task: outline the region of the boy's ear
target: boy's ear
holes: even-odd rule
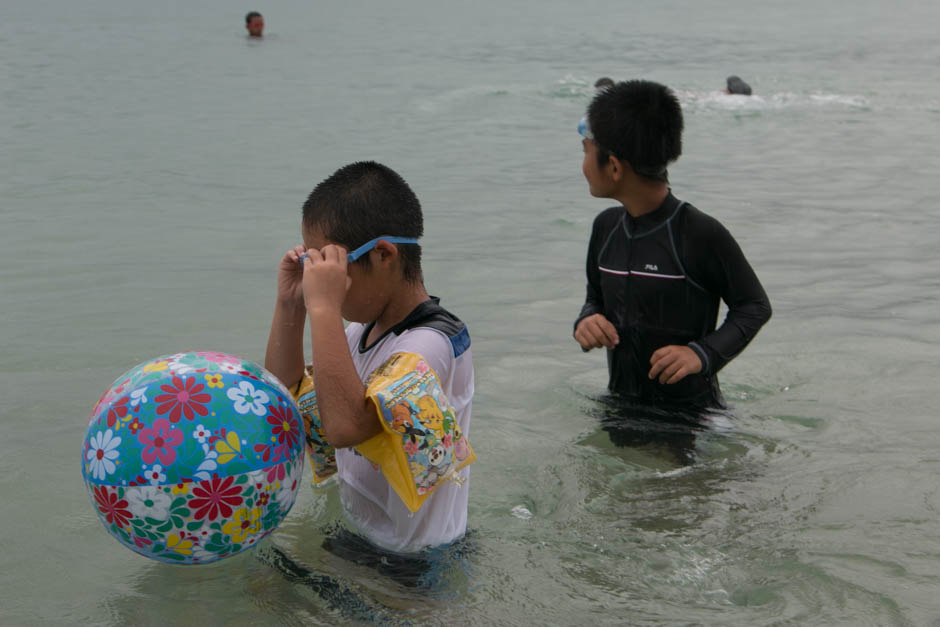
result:
[[[615,182],[619,182],[624,176],[626,171],[626,167],[629,167],[625,161],[622,161],[614,155],[610,155],[608,161],[607,165],[610,175]]]
[[[398,255],[398,250],[395,245],[381,239],[370,253],[378,255],[378,261],[381,263],[393,261]]]

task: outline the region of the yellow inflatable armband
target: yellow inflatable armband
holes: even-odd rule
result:
[[[308,366],[303,377],[295,390],[294,395],[300,409],[304,424],[306,448],[307,453],[313,473],[315,483],[319,483],[327,479],[337,472],[335,453],[335,448],[327,442],[323,432],[322,424],[318,410],[316,394],[312,377],[312,367]]]
[[[457,472],[477,459],[459,425],[456,416],[444,393],[437,375],[420,355],[412,353],[396,353],[372,373],[366,383],[366,395],[374,404],[384,431],[354,448],[370,461],[380,466],[385,478],[410,510],[415,513],[435,489],[447,480],[458,480]]]

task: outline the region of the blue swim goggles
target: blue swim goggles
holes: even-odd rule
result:
[[[385,236],[383,235],[370,240],[354,250],[348,253],[347,258],[347,263],[352,263],[373,249],[379,241],[384,241],[397,244],[418,244],[418,238],[395,236]],[[304,254],[300,256],[299,262],[302,264],[307,255]]]
[[[586,115],[579,120],[578,126],[578,134],[585,138],[589,140],[594,141],[593,132],[592,134]]]

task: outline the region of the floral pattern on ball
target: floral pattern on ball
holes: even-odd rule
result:
[[[163,356],[140,365],[119,377],[93,408],[82,451],[82,473],[96,512],[105,528],[121,543],[139,553],[161,561],[184,564],[212,562],[247,549],[276,528],[295,502],[303,469],[303,434],[300,414],[289,392],[275,377],[257,365],[223,353],[193,352]]]
[[[236,477],[214,478],[208,481],[180,485],[113,487],[88,484],[98,516],[108,531],[120,542],[135,552],[160,561],[183,564],[208,563],[236,554],[256,544],[275,529],[292,506],[297,495],[303,461],[280,463],[285,479],[270,481],[267,472],[246,473]]]

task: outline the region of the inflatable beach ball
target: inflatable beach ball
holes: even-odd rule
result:
[[[300,487],[304,455],[304,441],[300,413],[288,390],[274,376],[255,364],[224,353],[190,352],[161,357],[141,364],[119,377],[93,408],[82,450],[82,473],[95,510],[108,532],[129,549],[159,561],[182,564],[213,562],[251,547],[277,527],[292,507]]]

